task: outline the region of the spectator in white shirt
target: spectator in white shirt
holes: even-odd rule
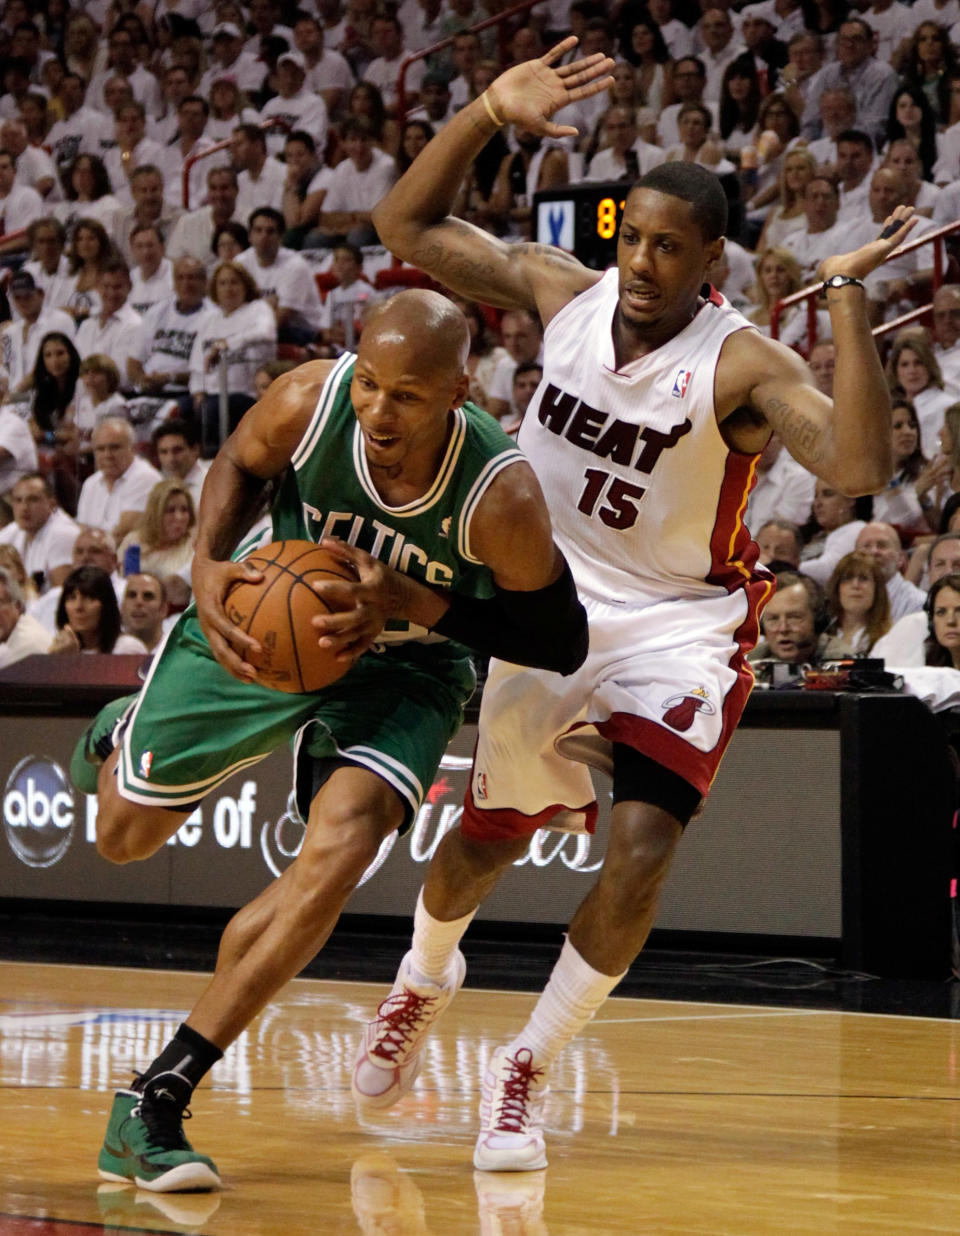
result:
[[[175,61],[167,65],[162,76],[162,111],[159,118],[147,116],[147,135],[162,146],[167,147],[175,140],[180,124],[178,112],[180,104],[192,93],[192,83],[186,67],[181,63]]]
[[[243,223],[238,208],[238,179],[236,171],[232,167],[216,166],[209,169],[206,176],[206,204],[181,215],[169,235],[165,252],[172,262],[184,257],[191,257],[204,263],[211,270],[217,259],[212,246],[217,230],[227,223]]]
[[[192,420],[169,419],[157,426],[152,435],[152,442],[163,477],[181,481],[190,493],[198,510],[203,483],[210,466],[210,462],[199,459],[199,442]]]
[[[295,130],[287,136],[284,148],[285,165],[287,169],[282,210],[285,222],[284,244],[293,249],[299,249],[309,233],[316,225],[333,173],[331,168],[322,166],[312,135],[303,130]]]
[[[65,255],[66,231],[62,223],[55,216],[43,216],[31,224],[28,230],[28,239],[31,257],[22,268],[33,276],[35,284],[44,291],[44,303],[47,308],[60,308],[69,298],[69,264]]]
[[[338,350],[330,353],[337,356],[339,349],[354,350],[360,320],[366,306],[371,305],[378,299],[374,288],[363,276],[363,252],[355,246],[345,243],[334,249],[331,272],[338,280],[337,285],[329,290],[322,306],[321,331],[323,342]]]
[[[871,651],[873,656],[884,658],[886,665],[896,667],[912,667],[924,665],[925,643],[928,632],[928,616],[924,609],[909,613],[897,621],[891,630],[876,643]],[[928,585],[931,586],[946,575],[960,572],[960,532],[947,532],[938,537],[931,545],[928,560]]]
[[[35,190],[43,198],[54,202],[61,195],[54,164],[49,154],[40,147],[29,145],[26,126],[20,120],[8,120],[0,123],[0,146],[14,154],[17,169],[15,183]]]
[[[921,448],[926,458],[931,459],[938,453],[939,435],[945,410],[955,401],[945,389],[942,372],[935,356],[926,331],[922,328],[909,327],[902,330],[896,335],[887,360],[886,371],[891,390],[905,394],[915,407],[920,427]]]
[[[17,316],[0,329],[0,377],[5,379],[11,391],[22,391],[30,387],[40,341],[49,332],[58,331],[74,339],[75,327],[73,318],[62,309],[46,308],[44,291],[37,286],[32,274],[25,270],[19,270],[9,281],[9,298]]]
[[[337,51],[325,48],[324,26],[314,16],[299,10],[293,24],[294,45],[304,58],[306,66],[306,86],[321,96],[326,104],[328,114],[336,114],[355,82],[354,74],[347,60]]]
[[[376,243],[377,236],[371,221],[371,209],[386,194],[396,175],[394,158],[374,147],[371,123],[363,117],[348,117],[342,127],[342,140],[347,157],[334,168],[328,192],[321,211],[319,225],[307,238],[307,245],[332,247],[344,240],[359,246]]]
[[[956,398],[960,397],[960,283],[942,284],[934,294],[932,306],[934,353],[943,375],[945,389]]]
[[[728,65],[746,50],[741,40],[736,35],[729,11],[719,8],[710,8],[705,11],[696,27],[702,46],[697,55],[706,68],[706,82],[701,101],[718,104],[723,75]],[[687,49],[686,55],[690,55],[691,49]]]
[[[487,394],[486,410],[495,418],[499,420],[515,409],[513,405],[513,378],[518,364],[532,362],[543,364],[543,328],[538,316],[528,310],[508,310],[501,319],[501,339],[507,354],[498,362],[491,378]]]
[[[131,289],[129,299],[130,306],[142,317],[151,307],[173,296],[173,264],[164,254],[163,237],[156,225],[146,224],[135,227],[131,233],[130,242],[136,264],[131,271]]]
[[[807,148],[816,160],[819,165],[835,165],[837,157],[837,138],[840,133],[854,128],[856,124],[857,110],[856,100],[852,92],[845,87],[838,87],[824,90],[820,95],[817,105],[822,135],[812,140],[808,139]]]
[[[588,181],[635,180],[666,159],[666,151],[645,141],[638,134],[636,111],[626,106],[613,106],[604,115],[602,125],[603,148],[594,156],[584,179]]]
[[[444,76],[435,70],[430,70],[424,75],[420,95],[420,105],[407,113],[407,121],[417,120],[424,121],[430,124],[434,132],[438,132],[454,115],[455,111],[452,105],[449,87]]]
[[[46,137],[46,142],[61,179],[62,188],[67,188],[67,175],[76,157],[83,152],[100,157],[113,139],[113,124],[104,114],[85,105],[86,83],[78,73],[67,72],[62,79],[57,95],[64,116],[52,125]]]
[[[117,366],[123,384],[128,378],[127,360],[131,357],[143,358],[143,318],[127,303],[131,288],[129,270],[121,258],[112,257],[105,260],[101,267],[97,287],[101,303],[99,312],[91,315],[78,329],[76,342],[81,358],[97,353],[108,355]]]
[[[169,200],[174,206],[185,209],[196,208],[203,203],[207,175],[212,166],[229,164],[227,150],[193,161],[188,174],[185,194],[183,171],[188,159],[210,149],[216,143],[204,133],[210,110],[208,101],[199,95],[189,95],[180,103],[177,114],[179,123],[176,137],[163,151],[166,192]]]
[[[318,149],[322,151],[326,147],[328,123],[327,107],[322,97],[306,85],[307,68],[305,59],[299,51],[291,50],[282,53],[277,59],[277,66],[274,78],[278,93],[266,103],[261,111],[261,121],[276,119],[283,125],[268,131],[267,142],[269,152],[278,156],[283,150],[286,132],[299,128],[310,133]]]
[[[867,133],[854,129],[840,131],[836,139],[837,156],[835,165],[839,195],[838,222],[845,223],[861,218],[867,213],[871,174],[875,163],[875,154],[872,140]]]
[[[116,144],[105,152],[104,163],[111,181],[113,191],[122,202],[131,203],[133,199],[129,179],[138,167],[148,165],[163,168],[166,158],[165,148],[146,136],[146,113],[142,103],[134,99],[123,103],[117,110],[115,129]]]
[[[48,633],[37,620],[25,612],[25,599],[21,587],[10,571],[0,567],[0,670],[5,668],[31,655],[46,653],[50,642]]]
[[[43,200],[36,190],[16,183],[16,156],[8,150],[0,148],[0,253],[8,253],[26,250],[28,242],[25,235],[18,237],[12,234],[21,232],[44,213]]]
[[[60,585],[72,567],[72,551],[79,529],[75,521],[58,506],[52,485],[43,473],[35,471],[23,474],[13,487],[8,498],[13,511],[13,521],[0,531],[0,544],[11,545],[17,549],[27,573],[41,594],[47,587]]]
[[[122,624],[126,633],[140,640],[151,653],[156,649],[165,633],[165,621],[170,613],[164,579],[149,572],[142,571],[126,577],[123,600],[120,609]]]
[[[238,193],[236,213],[242,222],[246,225],[253,210],[263,206],[281,209],[287,170],[280,161],[267,153],[266,136],[255,124],[246,124],[237,125],[231,136],[230,152],[232,165],[238,175]]]
[[[139,389],[152,396],[166,396],[177,399],[182,412],[190,414],[193,405],[187,394],[189,379],[189,361],[194,341],[212,307],[205,297],[207,281],[205,265],[195,258],[186,257],[176,260],[173,273],[174,295],[154,306],[145,316],[143,349],[145,360],[132,356],[127,364],[130,381]]]
[[[778,436],[773,433],[759,458],[756,466],[757,482],[748,499],[745,519],[748,529],[758,529],[772,518],[781,518],[802,527],[809,519],[814,495],[815,478],[789,455]]]
[[[277,339],[282,342],[304,344],[313,340],[320,326],[321,304],[313,270],[305,260],[294,251],[280,246],[285,224],[283,214],[268,207],[256,209],[250,216],[250,247],[237,258],[237,262],[247,270],[274,311],[277,323]]]
[[[79,523],[103,529],[119,539],[136,524],[145,507],[150,491],[161,478],[159,472],[135,453],[133,428],[125,419],[109,416],[100,421],[93,430],[93,451],[96,470],[83,484],[78,505],[77,519]]]
[[[105,89],[107,80],[119,74],[128,80],[133,97],[152,115],[158,115],[161,109],[161,94],[159,84],[153,74],[147,71],[137,58],[137,48],[129,31],[116,25],[108,36],[108,59],[106,69],[95,74],[90,83],[87,99],[90,106],[101,111],[109,111],[109,105]]]
[[[376,57],[362,73],[361,79],[371,83],[379,88],[387,113],[392,116],[397,115],[398,99],[398,80],[400,68],[408,51],[404,48],[402,28],[398,18],[382,12],[373,19],[372,38]],[[425,70],[424,62],[420,60],[410,64],[405,77],[405,105],[408,110],[419,102],[419,93]]]
[[[7,406],[0,406],[0,496],[4,496],[24,473],[35,471],[38,463],[36,447],[27,421]]]
[[[794,254],[801,266],[806,280],[811,279],[820,262],[836,251],[836,228],[839,205],[838,191],[832,179],[823,175],[816,175],[810,179],[805,187],[802,202],[805,222],[803,227],[790,231],[780,243]]]
[[[244,36],[236,22],[226,21],[217,24],[212,32],[211,45],[211,65],[201,80],[198,93],[207,98],[214,81],[225,74],[230,74],[243,94],[254,94],[261,89],[267,69],[266,64],[255,55],[244,50]]]

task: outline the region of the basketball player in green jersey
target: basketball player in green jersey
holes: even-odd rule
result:
[[[465,401],[468,328],[458,309],[437,293],[410,290],[395,297],[370,318],[355,358],[309,363],[273,383],[216,456],[203,486],[193,576],[195,601],[160,650],[141,695],[105,708],[81,741],[71,767],[78,788],[98,793],[97,846],[106,858],[121,863],[151,856],[174,834],[202,797],[232,773],[301,733],[297,748],[306,832],[300,853],[285,873],[230,921],[223,936],[213,979],[173,1039],[127,1090],[118,1091],[98,1164],[101,1176],[159,1192],[217,1188],[220,1180],[212,1160],[194,1151],[183,1135],[182,1117],[195,1085],[269,1000],[323,946],[344,904],[390,832],[409,828],[475,683],[467,647],[569,674],[586,655],[586,622],[567,566],[554,542],[540,487],[519,451],[493,420]],[[317,623],[316,636],[353,664],[342,680],[310,695],[288,695],[262,687],[245,655],[256,643],[230,623],[223,602],[231,584],[251,573],[230,555],[260,509],[268,481],[278,485],[264,539],[309,538],[332,546],[359,571],[359,584],[323,583],[318,590],[352,608]]]

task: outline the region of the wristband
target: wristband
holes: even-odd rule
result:
[[[823,281],[822,288],[822,293],[825,295],[828,289],[853,285],[863,289],[864,285],[863,281],[857,278],[845,275],[837,274]]]
[[[483,102],[488,115],[494,124],[499,128],[504,127],[504,121],[498,118],[489,99],[486,89],[481,96]]]

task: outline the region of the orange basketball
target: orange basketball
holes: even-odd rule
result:
[[[332,650],[318,647],[319,636],[311,625],[312,617],[332,611],[311,587],[314,582],[329,578],[356,579],[354,571],[312,542],[293,540],[269,543],[244,559],[264,575],[261,583],[237,582],[228,591],[225,607],[231,622],[257,640],[261,647],[260,655],[246,657],[258,670],[258,680],[262,685],[287,693],[306,693],[328,686],[344,675],[350,667],[349,663],[336,661]]]

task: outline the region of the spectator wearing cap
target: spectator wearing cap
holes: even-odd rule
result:
[[[9,499],[13,512],[13,521],[0,531],[0,545],[12,545],[17,549],[27,572],[42,593],[49,586],[59,586],[72,568],[71,562],[73,547],[79,529],[75,521],[58,506],[52,484],[42,472],[33,471],[23,474],[11,489]]]
[[[86,83],[78,73],[67,72],[61,81],[56,97],[63,115],[50,127],[45,142],[64,185],[75,158],[82,153],[100,156],[113,140],[113,124],[104,114],[86,105]]]
[[[9,285],[9,298],[17,316],[0,329],[0,371],[9,391],[21,391],[29,388],[40,343],[44,336],[51,331],[61,332],[73,340],[75,333],[75,320],[62,309],[44,307],[45,295],[30,272],[22,269],[12,276]]]
[[[323,24],[313,16],[298,10],[293,26],[294,47],[304,58],[306,69],[306,87],[323,97],[329,115],[336,115],[355,81],[354,74],[346,58],[336,51],[325,46],[325,34]]]
[[[105,152],[104,163],[114,192],[121,201],[128,204],[133,201],[129,179],[138,167],[146,165],[159,167],[162,171],[166,156],[165,148],[146,136],[146,113],[142,104],[135,99],[124,102],[117,110],[115,128],[116,145]]]
[[[373,19],[372,38],[376,56],[363,72],[362,79],[376,86],[380,90],[387,112],[391,115],[396,115],[398,102],[397,81],[401,64],[408,53],[404,46],[402,28],[398,18],[382,12]],[[416,106],[425,70],[424,62],[420,59],[409,66],[405,79],[406,107]]]
[[[238,176],[238,194],[236,212],[242,221],[246,222],[251,212],[261,206],[269,206],[281,210],[287,171],[282,162],[267,153],[266,137],[263,131],[253,124],[242,124],[235,128],[231,137],[230,153],[232,165]]]
[[[189,256],[204,263],[208,270],[217,262],[212,247],[213,238],[220,227],[231,222],[244,223],[238,211],[238,177],[233,167],[214,166],[206,172],[206,204],[181,215],[170,234],[166,246],[167,256],[173,261]]]
[[[455,113],[451,100],[450,90],[445,77],[436,70],[428,70],[423,79],[420,95],[420,105],[407,114],[407,120],[420,120],[428,122],[436,133],[448,123]]]
[[[268,131],[267,142],[269,153],[279,155],[283,150],[286,132],[296,129],[306,130],[312,136],[317,148],[323,152],[326,146],[328,123],[327,107],[322,97],[306,85],[307,68],[305,59],[300,51],[290,50],[279,55],[274,79],[278,93],[266,103],[261,112],[261,121],[273,119],[280,121],[283,125]]]
[[[25,598],[19,583],[10,571],[0,567],[0,670],[5,668],[33,654],[46,654],[50,642],[48,633],[37,620],[25,612]]]
[[[26,250],[28,242],[25,235],[16,239],[12,234],[27,229],[32,222],[44,214],[43,199],[35,190],[16,183],[16,156],[10,151],[0,146],[0,254]]]
[[[282,213],[266,206],[251,212],[249,230],[251,245],[235,260],[251,275],[261,294],[273,308],[277,324],[277,337],[280,342],[306,344],[314,339],[321,325],[322,307],[313,271],[304,258],[280,244],[286,225]]]
[[[122,383],[126,382],[128,373],[127,361],[131,357],[144,358],[144,329],[142,317],[127,303],[131,288],[128,268],[121,258],[109,257],[101,266],[97,286],[101,304],[100,311],[87,318],[77,331],[76,344],[81,359],[94,354],[106,354],[116,364]]]
[[[178,110],[179,125],[177,138],[164,151],[164,166],[167,198],[173,206],[186,209],[202,204],[207,174],[212,166],[229,164],[229,156],[226,150],[193,162],[188,175],[187,195],[185,199],[183,170],[188,159],[210,149],[215,143],[205,133],[210,107],[206,99],[198,95],[189,95],[180,104]]]
[[[342,126],[342,140],[347,156],[334,169],[327,195],[323,203],[318,228],[307,237],[308,244],[332,247],[344,240],[356,245],[376,243],[377,236],[371,221],[371,209],[386,193],[395,179],[395,160],[375,147],[371,125],[365,117],[349,117]]]
[[[261,89],[266,72],[266,66],[256,55],[244,50],[244,36],[239,26],[233,22],[219,22],[214,28],[211,38],[211,63],[201,80],[197,93],[209,99],[212,83],[223,74],[230,74],[242,94],[254,94]]]

